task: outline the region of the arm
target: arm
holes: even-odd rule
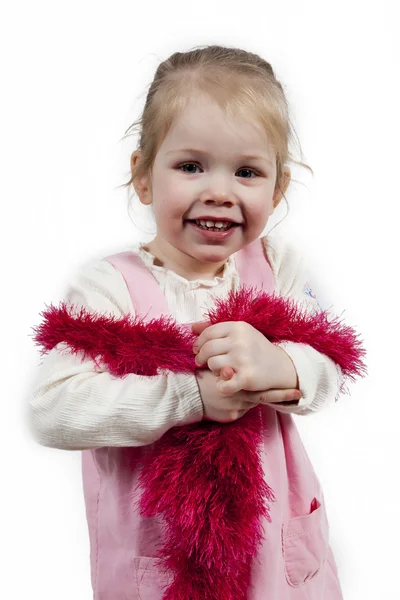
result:
[[[342,381],[342,373],[340,367],[333,362],[329,357],[317,351],[309,345],[284,341],[276,345],[284,350],[294,365],[298,378],[298,387],[303,395],[298,402],[284,403],[269,404],[279,411],[302,415],[306,415],[327,408],[335,403],[338,398],[340,385]],[[275,276],[277,291],[279,295],[288,296],[302,305],[313,314],[321,309],[316,299],[310,295],[310,289],[303,258],[297,249],[284,241],[282,237],[270,234],[263,239],[268,259]]]
[[[191,374],[173,374],[146,377],[130,374],[123,378],[116,378],[105,370],[99,370],[91,359],[82,361],[80,357],[67,352],[63,344],[59,344],[44,357],[38,369],[33,393],[30,400],[32,430],[37,441],[43,445],[62,449],[77,450],[108,446],[139,446],[149,444],[157,440],[171,427],[201,421],[203,414],[203,408],[196,377]],[[120,273],[109,262],[102,260],[94,260],[86,264],[72,280],[65,299],[75,306],[83,306],[99,313],[111,313],[119,317],[134,311],[126,285]]]

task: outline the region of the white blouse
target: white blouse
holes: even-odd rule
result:
[[[82,360],[82,354],[72,355],[64,344],[60,343],[41,359],[30,401],[32,433],[39,444],[62,449],[79,450],[108,446],[139,446],[155,442],[171,427],[201,421],[203,414],[203,406],[195,375],[171,373],[149,377],[132,374],[119,378],[99,369],[92,360]],[[200,279],[190,281],[171,270],[155,264],[155,257],[140,244],[127,249],[137,252],[156,278],[166,298],[171,315],[179,324],[202,320],[207,310],[213,306],[213,298],[225,296],[229,291],[238,289],[240,282],[233,255],[226,261],[222,274],[210,280]],[[278,343],[291,358],[297,371],[302,398],[291,404],[270,404],[276,410],[305,416],[328,407],[338,399],[342,373],[340,368],[328,357],[308,345],[290,342]],[[78,307],[84,307],[92,312],[107,313],[119,317],[135,313],[127,286],[120,272],[105,259],[92,259],[83,265],[71,280],[63,300]],[[263,239],[267,257],[275,277],[276,294],[293,298],[313,313],[322,308],[311,294],[300,253],[277,234],[270,234]]]

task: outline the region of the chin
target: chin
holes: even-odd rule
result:
[[[210,250],[200,253],[196,253],[193,257],[200,262],[209,263],[215,263],[224,261],[228,259],[230,255],[236,251],[229,251],[225,249],[216,250],[212,248],[208,249]]]

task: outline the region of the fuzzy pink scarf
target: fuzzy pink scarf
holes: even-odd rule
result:
[[[162,516],[165,523],[165,543],[159,554],[160,564],[173,573],[173,581],[163,596],[164,600],[201,600],[214,598],[218,600],[245,600],[250,580],[251,565],[263,536],[263,519],[270,522],[269,503],[275,500],[273,492],[263,477],[260,449],[262,442],[262,406],[257,406],[235,422],[226,424],[207,421],[170,429],[156,444],[154,452],[150,452],[140,476],[141,495],[140,508],[143,517]],[[119,318],[91,313],[83,308],[75,312],[63,302],[59,308],[50,305],[42,314],[44,322],[34,329],[34,340],[44,354],[61,342],[66,343],[69,353],[83,353],[82,360],[89,358],[98,365],[102,362],[113,375],[123,377],[130,373],[151,376],[171,371],[177,373],[194,373],[197,369],[192,348],[196,335],[167,315],[147,321],[130,315]],[[325,310],[312,315],[290,299],[243,286],[238,292],[230,292],[226,299],[215,299],[215,307],[205,316],[211,325],[223,321],[246,321],[274,343],[285,340],[309,345],[329,357],[341,367],[344,377],[340,391],[345,394],[344,378],[364,377],[367,369],[361,359],[366,353],[352,328],[341,324]]]

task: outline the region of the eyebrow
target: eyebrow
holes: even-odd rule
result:
[[[191,148],[181,148],[183,149],[178,149],[169,151],[165,154],[169,154],[182,152],[195,153],[203,155],[209,154],[205,151],[199,149]],[[260,160],[258,159],[264,160],[270,164],[273,167],[273,163],[267,156],[263,155],[253,155],[245,154],[238,157],[241,159],[251,160],[255,159],[256,160]]]

